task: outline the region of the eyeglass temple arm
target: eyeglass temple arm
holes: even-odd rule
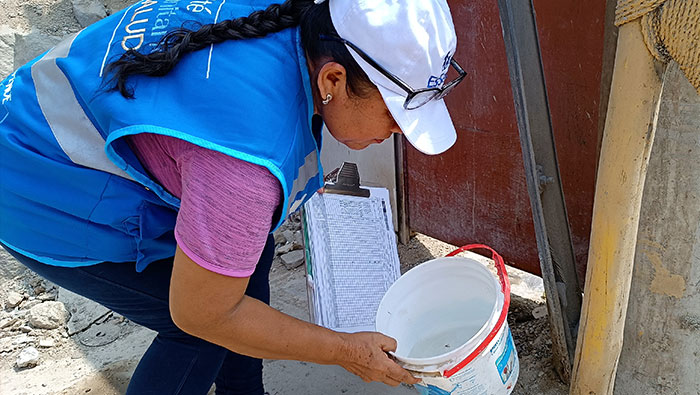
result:
[[[325,35],[320,35],[321,39],[334,41],[343,43],[348,46],[356,52],[359,56],[373,67],[382,72],[382,74],[409,94],[414,93],[414,90],[406,83],[398,77],[389,72],[375,61],[367,54],[358,47],[351,42],[342,38],[338,37],[334,37]]]
[[[460,75],[460,77],[462,77],[466,75],[467,73],[464,69],[463,70],[459,64],[458,64],[454,58],[450,60],[450,63],[456,70]]]

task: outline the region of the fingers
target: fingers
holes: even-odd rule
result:
[[[402,367],[397,363],[386,353],[386,359],[384,362],[385,366],[387,366],[387,371],[386,376],[388,380],[383,380],[386,384],[393,385],[392,382],[397,382],[396,386],[402,382],[410,384],[415,384],[421,381],[420,380],[412,376],[411,373]],[[393,349],[395,350],[396,346],[395,341],[394,342]],[[390,337],[389,339],[393,341]]]
[[[395,387],[403,383],[411,384],[415,384],[420,382],[420,380],[415,378],[402,368],[399,368],[398,372],[393,371],[387,374],[376,381],[380,381],[388,385]]]
[[[393,386],[397,386],[403,382],[409,384],[415,384],[421,381],[415,378],[407,371],[396,364],[392,361],[382,361],[381,367],[377,367],[373,369],[369,369],[364,366],[353,364],[342,366],[350,372],[360,377],[363,381],[368,382],[377,381]]]
[[[352,373],[360,377],[363,381],[367,383],[374,382],[381,382],[388,385],[395,387],[401,384],[402,380],[396,378],[389,375],[369,375],[361,369],[347,369]]]
[[[396,387],[401,384],[401,381],[395,379],[389,376],[386,376],[382,383],[384,383],[393,387]]]
[[[421,381],[414,377],[407,371],[390,358],[388,352],[395,351],[397,347],[397,343],[395,339],[376,332],[362,332],[351,335],[354,343],[358,346],[356,354],[352,353],[347,355],[356,355],[351,362],[340,365],[362,378],[365,382],[376,381],[382,382],[391,386],[397,386],[403,382],[410,384],[415,384]]]
[[[404,382],[410,384],[415,384],[421,381],[420,380],[411,375],[408,371],[397,364],[395,362],[391,361],[392,366],[389,373],[387,375],[391,377],[392,379],[400,382]]]
[[[413,377],[410,373],[395,362],[391,356],[387,354],[387,357],[392,365],[391,370],[391,374],[388,376],[391,376],[393,380],[406,383],[413,384],[420,382],[420,379]],[[386,352],[391,352],[396,351],[397,345],[396,340],[390,337],[380,334],[382,337],[381,349]]]
[[[393,351],[391,352],[396,351],[397,345],[397,344],[396,340],[388,336],[381,334],[379,334],[382,338],[380,345],[383,351],[388,352]]]
[[[396,382],[398,386],[401,383],[414,384],[419,383],[421,380],[414,377],[407,371],[404,369],[399,367],[398,371],[392,371],[391,373],[387,374],[387,378],[392,382]],[[389,381],[385,381],[386,384],[393,385]]]

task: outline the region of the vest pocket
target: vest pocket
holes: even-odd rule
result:
[[[176,244],[174,236],[174,230],[177,214],[175,210],[147,201],[143,201],[139,208],[138,216],[129,217],[123,222],[126,232],[134,239],[136,252],[136,271],[141,272],[152,262],[174,256]]]

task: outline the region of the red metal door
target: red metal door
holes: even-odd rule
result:
[[[458,133],[457,144],[444,154],[437,156],[426,156],[407,145],[405,174],[408,194],[409,221],[411,229],[457,245],[473,242],[485,243],[499,251],[509,264],[536,274],[540,273],[537,249],[516,121],[498,10],[496,1],[463,1],[449,1],[458,37],[458,47],[455,58],[469,73],[465,80],[446,100]],[[574,0],[541,1],[534,0],[545,76],[562,180],[578,267],[585,268],[593,203],[598,137],[598,112],[603,51],[605,0],[586,1]]]

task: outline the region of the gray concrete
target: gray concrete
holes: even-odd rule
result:
[[[374,144],[361,151],[352,150],[335,140],[324,126],[323,147],[321,154],[321,161],[326,174],[342,165],[344,161],[357,163],[362,185],[383,187],[389,190],[394,226],[398,231],[396,196],[396,185],[394,143],[394,139],[401,136],[393,136],[380,144]]]
[[[670,64],[665,76],[655,141],[652,149],[643,197],[633,276],[626,322],[624,344],[616,379],[615,394],[700,394],[700,257],[700,98],[676,64]]]
[[[272,395],[305,394],[341,394],[414,395],[418,392],[407,386],[391,387],[377,383],[365,383],[358,377],[349,373],[339,366],[327,366],[295,361],[274,360],[264,362],[264,381],[266,390]],[[276,266],[270,276],[271,300],[271,305],[275,308],[284,313],[303,320],[310,320],[307,305],[304,271],[303,266],[292,271]]]

